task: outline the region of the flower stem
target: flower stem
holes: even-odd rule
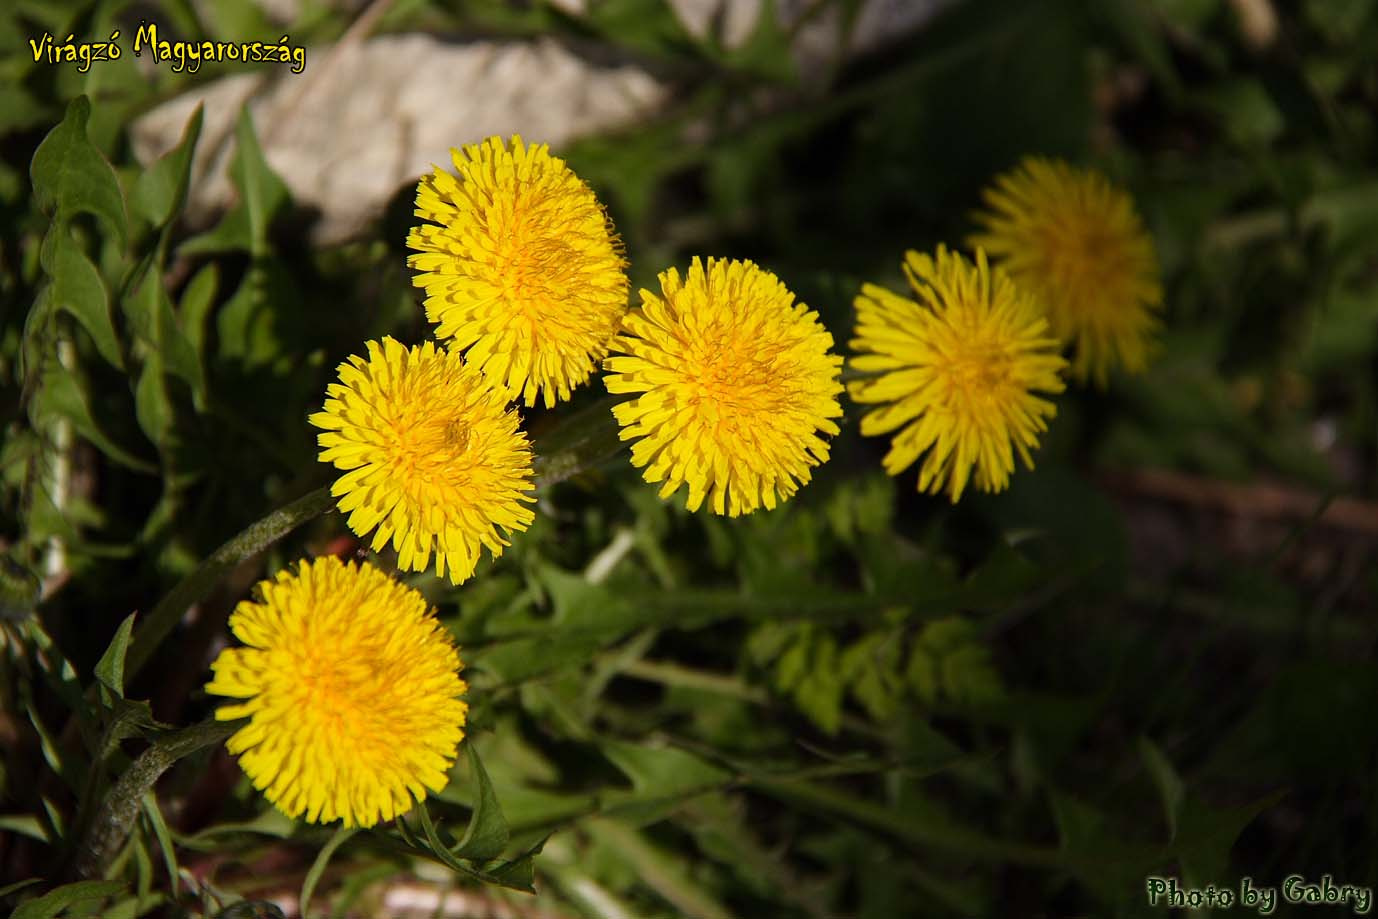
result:
[[[158,603],[137,630],[126,661],[125,676],[127,684],[146,665],[159,645],[172,631],[190,606],[206,597],[221,578],[236,565],[267,548],[303,524],[322,515],[335,505],[328,486],[323,486],[271,513],[246,528],[215,551]]]
[[[146,794],[150,793],[160,776],[178,760],[202,749],[222,742],[242,726],[244,721],[217,721],[211,718],[167,735],[156,741],[135,760],[106,795],[100,810],[83,836],[77,849],[74,863],[76,876],[82,878],[100,877],[106,865],[128,837]]]

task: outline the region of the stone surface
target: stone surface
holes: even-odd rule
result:
[[[197,104],[205,104],[205,121],[187,215],[192,224],[205,225],[232,200],[233,191],[228,175],[237,111],[248,103],[269,163],[289,187],[296,204],[319,213],[311,234],[318,244],[336,243],[363,234],[395,193],[437,164],[449,165],[451,148],[495,135],[521,134],[557,149],[578,137],[621,127],[654,115],[669,97],[671,88],[638,66],[594,64],[553,40],[447,42],[425,34],[399,34],[307,50],[307,69],[300,75],[281,70],[234,74],[200,86],[144,114],[131,129],[134,152],[144,164],[174,147]],[[727,47],[738,45],[752,34],[765,2],[774,2],[780,23],[796,25],[793,49],[802,74],[823,78],[837,58],[862,54],[916,29],[953,0],[864,0],[846,36],[835,3],[815,10],[816,0],[667,0],[688,32],[701,38],[711,33]],[[586,0],[559,0],[559,7],[576,16],[587,8]]]
[[[146,164],[174,146],[197,104],[205,104],[205,121],[188,216],[193,223],[205,222],[228,201],[232,192],[227,167],[233,153],[233,126],[240,107],[248,101],[269,164],[288,185],[297,204],[320,211],[312,237],[323,244],[341,241],[362,231],[398,189],[438,164],[450,164],[450,148],[489,136],[519,134],[558,147],[580,136],[641,119],[658,109],[668,89],[635,66],[594,67],[554,41],[446,43],[426,34],[383,36],[330,52],[309,48],[305,73],[241,74],[226,77],[179,96],[139,118],[131,130],[135,154]]]

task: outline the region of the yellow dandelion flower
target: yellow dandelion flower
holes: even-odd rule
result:
[[[513,137],[511,150],[497,137],[451,152],[458,178],[441,168],[419,180],[415,214],[431,223],[413,228],[408,238],[415,285],[425,289],[425,310],[439,338],[446,339],[511,399],[522,397],[528,407],[541,395],[547,407],[570,397],[571,390],[585,381],[601,359],[627,308],[628,282],[622,248],[603,209],[588,186],[544,145],[524,146],[520,137]]]
[[[213,678],[205,687],[208,693],[243,700],[218,708],[217,720],[249,719],[226,743],[252,782],[284,814],[314,822],[342,820],[345,826],[369,826],[402,814],[430,791],[442,790],[464,731],[467,708],[459,655],[448,633],[431,614],[422,595],[370,565],[349,565],[325,555],[258,584],[260,599],[240,602],[228,620],[231,630],[246,646],[224,649],[212,665]]]
[[[666,499],[688,482],[688,508],[696,511],[710,494],[712,512],[736,516],[790,497],[811,478],[811,467],[826,461],[830,445],[818,434],[836,435],[840,428],[831,420],[843,414],[837,398],[841,359],[830,352],[834,341],[817,317],[772,274],[749,261],[695,258],[684,281],[673,267],[660,274],[661,295],[641,290],[642,305],[628,314],[612,349],[625,355],[607,358],[605,382],[610,393],[641,393],[613,409],[624,440],[638,438],[631,455],[648,483],[664,482],[659,495]]]
[[[1080,382],[1092,377],[1103,388],[1114,365],[1134,374],[1146,368],[1160,323],[1157,314],[1164,300],[1154,248],[1130,197],[1095,170],[1075,168],[1064,162],[1032,157],[1010,172],[997,178],[982,196],[990,209],[975,216],[983,231],[969,237],[970,246],[984,248],[1018,285],[1029,290],[1045,309],[1053,335],[1074,348],[1072,372]]]
[[[338,367],[340,382],[329,385],[324,410],[308,418],[319,429],[320,460],[347,471],[331,487],[350,528],[361,537],[373,530],[372,549],[381,550],[391,538],[401,570],[426,570],[434,548],[437,574],[458,584],[472,575],[484,545],[495,559],[508,543],[502,532],[526,530],[534,514],[523,502],[532,502],[532,453],[515,411],[507,409],[502,394],[485,384],[477,370],[466,364],[458,353],[440,349],[430,342],[408,349],[391,338],[366,343],[368,357],[352,356]]]
[[[925,454],[918,478],[918,489],[934,495],[945,488],[955,504],[971,481],[980,491],[1003,491],[1014,468],[1014,451],[1032,468],[1031,454],[1056,407],[1033,392],[1058,393],[1065,387],[1059,376],[1067,362],[1057,354],[1058,341],[1048,336],[1048,324],[1033,300],[999,271],[990,269],[983,251],[977,250],[975,264],[939,245],[935,257],[908,251],[903,269],[922,304],[867,283],[855,301],[859,321],[850,348],[860,353],[848,362],[854,370],[881,375],[849,383],[849,394],[858,403],[888,403],[861,418],[862,435],[881,435],[902,427],[883,461],[888,474],[897,475]]]

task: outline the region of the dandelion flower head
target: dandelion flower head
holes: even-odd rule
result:
[[[955,504],[971,482],[981,491],[1003,491],[1014,468],[1015,452],[1031,468],[1031,454],[1056,406],[1033,393],[1059,393],[1064,387],[1060,375],[1066,364],[1037,304],[999,271],[990,269],[983,251],[977,250],[975,264],[939,245],[935,256],[907,252],[904,270],[920,303],[867,283],[855,301],[858,317],[850,367],[873,376],[849,383],[849,394],[858,403],[882,405],[861,418],[860,432],[868,437],[899,430],[883,462],[889,475],[897,475],[923,456],[918,479],[918,490],[934,494],[945,489]]]
[[[595,369],[627,308],[628,281],[623,251],[604,210],[589,187],[543,145],[527,146],[515,136],[510,149],[497,137],[451,152],[458,177],[439,167],[418,184],[415,214],[430,222],[414,228],[408,238],[409,264],[419,271],[413,282],[425,291],[425,310],[439,337],[459,351],[510,399],[522,398],[529,407],[540,396],[547,407],[569,396]]]
[[[507,409],[503,397],[455,352],[441,349],[431,342],[408,348],[390,338],[366,343],[367,356],[352,356],[338,367],[339,382],[329,385],[323,411],[308,418],[319,429],[320,460],[345,471],[331,487],[350,528],[361,537],[373,531],[372,548],[378,552],[391,540],[401,570],[426,570],[434,550],[437,574],[458,584],[472,575],[483,546],[496,558],[508,543],[503,533],[524,530],[531,524],[532,453],[515,411]]]
[[[983,194],[988,210],[975,215],[981,231],[969,237],[970,246],[984,248],[1020,287],[1030,290],[1046,312],[1054,335],[1074,349],[1071,373],[1081,382],[1090,377],[1103,387],[1113,366],[1134,374],[1145,369],[1150,356],[1163,297],[1155,251],[1130,196],[1094,170],[1077,169],[1064,162],[1032,157],[1010,172],[997,178]]]
[[[442,790],[464,731],[467,708],[458,651],[419,593],[370,565],[353,565],[325,555],[258,584],[259,599],[240,602],[229,619],[230,628],[244,646],[224,649],[212,665],[213,679],[205,686],[208,693],[240,700],[219,707],[218,720],[249,719],[226,743],[256,788],[287,816],[320,823],[342,820],[345,826],[369,826],[402,814],[430,791]]]
[[[827,460],[830,446],[823,436],[838,434],[841,358],[832,354],[833,338],[819,321],[773,274],[748,261],[695,258],[683,279],[674,267],[660,274],[660,294],[641,290],[642,305],[628,314],[612,349],[620,354],[604,361],[608,392],[639,394],[613,409],[624,440],[636,439],[631,458],[649,483],[663,482],[659,495],[666,499],[687,482],[689,510],[697,510],[707,499],[714,513],[735,516],[764,507],[770,510],[810,480],[812,467]]]

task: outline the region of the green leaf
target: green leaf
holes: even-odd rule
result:
[[[8,897],[9,895],[32,885],[42,883],[44,879],[37,877],[33,877],[10,884],[0,888],[0,898]],[[36,837],[46,841],[46,837],[40,836]]]
[[[112,321],[106,288],[96,267],[79,247],[61,223],[56,223],[45,238],[41,253],[41,262],[52,283],[45,294],[50,300],[50,305],[73,316],[90,335],[103,358],[114,367],[123,369],[124,365],[119,340]]]
[[[42,584],[37,574],[7,555],[0,555],[0,619],[21,620],[29,617],[35,612],[42,595]]]
[[[453,851],[457,856],[483,862],[498,857],[507,845],[510,836],[509,828],[494,790],[474,744],[470,741],[465,744],[471,777],[478,787],[472,816],[463,839]]]
[[[33,412],[36,422],[50,415],[68,419],[79,434],[98,448],[110,459],[135,471],[157,475],[157,467],[133,454],[118,444],[102,430],[95,420],[82,385],[76,374],[54,363],[44,368],[38,393],[33,401]]]
[[[989,650],[981,643],[971,623],[960,617],[951,617],[927,623],[914,643],[906,671],[908,681],[922,701],[930,704],[943,699],[965,704],[988,702],[998,698],[1004,693],[1001,681],[993,666]]]
[[[232,250],[247,250],[257,260],[270,252],[269,233],[274,216],[291,200],[287,187],[268,165],[257,139],[251,115],[246,105],[240,112],[236,127],[236,154],[231,166],[231,175],[239,196],[239,204],[226,214],[213,229],[181,244],[178,251],[183,255]]]
[[[781,83],[792,84],[797,82],[798,76],[792,45],[790,32],[779,22],[779,11],[776,3],[761,3],[758,8],[758,15],[751,34],[740,46],[729,51],[725,56],[729,65],[749,73]]]
[[[99,919],[135,919],[148,914],[167,900],[161,893],[146,893],[128,898],[112,905],[100,915]]]
[[[659,0],[601,0],[597,3],[590,4],[586,14],[586,20],[613,43],[657,56],[678,55],[693,47],[695,41],[685,30],[669,3]]]
[[[40,126],[52,119],[51,113],[47,106],[36,99],[33,94],[12,80],[8,80],[0,84],[0,134],[8,135]]]
[[[698,919],[727,919],[731,914],[688,871],[684,859],[676,857],[649,842],[643,835],[624,823],[603,818],[588,818],[581,826],[591,837],[616,852],[618,856],[633,868],[640,879],[677,908],[680,914]]]
[[[173,897],[177,898],[179,886],[179,874],[175,847],[155,795],[150,792],[144,795],[143,806],[145,817],[153,829],[162,857]]]
[[[165,385],[161,359],[156,354],[149,356],[140,370],[135,389],[135,412],[140,428],[152,443],[163,449],[167,446],[174,421],[175,413]]]
[[[847,683],[852,694],[865,708],[874,721],[883,721],[893,715],[904,685],[900,673],[902,646],[897,634],[885,632],[875,632],[856,641],[843,652],[839,664],[843,681]]]
[[[160,227],[176,216],[184,202],[190,178],[194,152],[203,125],[203,105],[199,104],[183,132],[181,142],[144,171],[136,181],[131,193],[131,210]]]
[[[20,834],[46,843],[50,841],[46,829],[41,821],[33,814],[0,815],[0,830]],[[0,898],[10,892],[11,888],[6,888],[0,892]]]
[[[220,308],[216,316],[220,358],[236,360],[248,368],[263,367],[286,353],[282,319],[285,310],[296,309],[298,300],[291,273],[283,263],[274,258],[256,259],[246,273],[238,289]]]
[[[319,880],[335,851],[358,831],[357,827],[340,826],[321,849],[305,877],[300,897],[300,912],[303,919],[310,919],[309,905]]]
[[[124,698],[124,662],[134,622],[137,614],[132,612],[119,626],[115,635],[95,667],[94,673],[99,682],[111,691],[118,698]]]
[[[219,271],[216,261],[208,263],[192,277],[183,290],[179,310],[182,330],[198,361],[198,366],[203,366],[206,358],[207,318],[214,303],[219,281]]]
[[[52,919],[69,907],[82,901],[107,898],[125,890],[125,883],[118,881],[96,881],[92,880],[73,883],[59,887],[40,897],[21,904],[12,915],[12,919]]]
[[[707,789],[719,787],[731,777],[730,773],[688,752],[669,746],[653,746],[608,740],[599,745],[602,751],[631,781],[637,795],[667,798],[679,798],[697,794]]]
[[[288,199],[287,188],[267,164],[257,140],[251,115],[247,105],[242,108],[236,128],[238,151],[232,173],[243,200],[248,219],[251,254],[257,256],[266,255],[269,249],[268,236],[271,221],[275,213]]]
[[[251,114],[247,105],[241,109],[236,128],[237,154],[232,169],[232,176],[240,193],[247,218],[250,253],[255,256],[265,256],[269,250],[269,229],[274,215],[287,201],[289,196],[286,186],[269,167],[257,139]]]
[[[99,747],[102,759],[108,760],[124,740],[133,737],[152,737],[171,729],[171,726],[159,722],[153,715],[151,707],[147,701],[116,698],[110,706],[112,716],[107,725]]]
[[[519,890],[534,893],[534,853],[504,863],[492,871],[490,876],[502,885]],[[537,854],[545,842],[544,838],[535,850]]]
[[[122,300],[123,311],[136,337],[148,346],[157,359],[146,362],[159,364],[158,373],[168,372],[183,380],[191,390],[199,407],[205,401],[205,382],[201,361],[197,349],[183,332],[175,316],[164,285],[162,271],[150,259],[143,274]],[[158,409],[170,418],[172,409],[160,379],[156,377],[163,401]],[[153,438],[156,444],[162,442],[160,438]]]
[[[1278,803],[1288,793],[1285,788],[1248,804],[1238,807],[1216,809],[1188,795],[1182,808],[1176,845],[1184,874],[1193,882],[1192,886],[1201,886],[1224,876],[1228,868],[1230,852],[1239,836],[1248,825],[1261,814]]]
[[[44,139],[36,150],[31,163],[30,174],[36,201],[40,209],[62,220],[80,212],[90,213],[103,220],[124,244],[127,232],[124,199],[114,171],[99,150],[87,137],[86,128],[91,109],[89,100],[83,95],[71,100],[63,119]]]
[[[1181,779],[1171,763],[1154,743],[1146,737],[1141,737],[1139,741],[1140,754],[1159,792],[1169,833],[1169,841],[1175,840],[1184,796],[1184,787]]]

